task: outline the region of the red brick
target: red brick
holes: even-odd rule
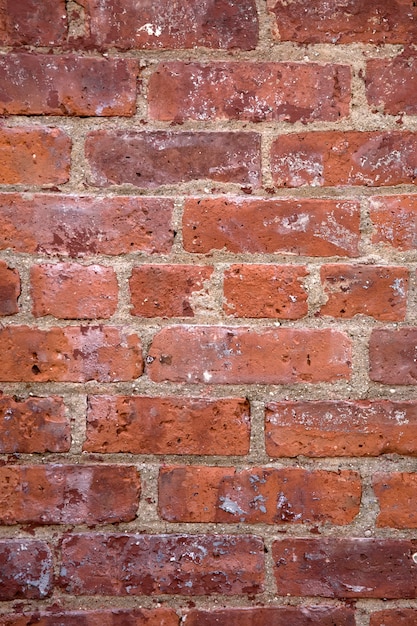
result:
[[[226,595],[255,594],[262,591],[264,576],[264,545],[260,538],[243,535],[232,536],[222,535],[143,535],[113,534],[102,535],[80,534],[64,539],[62,546],[62,564],[60,585],[67,593],[83,595],[106,595],[125,596],[171,594],[179,594],[184,596],[221,594]]]
[[[183,226],[184,247],[188,252],[206,253],[213,249],[225,249],[231,252],[264,253],[286,253],[311,256],[329,256],[338,255],[352,257],[358,256],[358,247],[360,239],[359,222],[359,204],[353,201],[322,199],[268,199],[260,198],[245,200],[223,196],[217,198],[187,199],[185,203]]]
[[[25,45],[44,46],[60,45],[65,42],[67,31],[67,17],[65,0],[27,0],[20,0],[16,2],[12,0],[3,0],[0,4],[0,45],[5,46]]]
[[[96,130],[88,134],[86,141],[86,156],[91,168],[91,185],[103,187],[115,184],[130,184],[136,187],[151,188],[163,185],[209,179],[213,181],[236,183],[258,186],[260,181],[260,137],[257,133],[247,132],[171,132],[159,131],[149,132]]]
[[[223,310],[229,315],[236,317],[253,318],[298,319],[308,314],[307,293],[302,284],[302,280],[308,273],[305,267],[301,266],[269,265],[234,265],[224,272],[224,299]]]
[[[417,474],[412,473],[396,472],[398,473],[375,474],[373,480],[373,487],[379,503],[379,514],[377,520],[377,526],[381,527],[402,528],[417,528],[417,512],[415,506],[417,494]]]
[[[272,468],[254,468],[238,471],[232,467],[187,467],[182,466],[160,468],[159,483],[159,511],[162,518],[171,522],[260,523],[273,524],[296,523],[329,523],[343,525],[352,522],[359,511],[361,495],[361,481],[358,473],[351,471],[309,471],[297,468],[276,469]]]
[[[280,187],[365,185],[363,186],[391,186],[403,184],[415,184],[417,176],[417,133],[396,131],[386,132],[375,131],[369,132],[347,131],[349,132],[323,131],[325,132],[296,133],[279,136],[272,145],[271,154],[271,166],[274,183]]]
[[[414,626],[417,622],[417,610],[404,608],[400,608],[398,609],[390,609],[374,613],[370,616],[370,626]]]
[[[0,133],[0,184],[12,185],[17,184],[44,185],[65,183],[69,180],[71,140],[64,132],[56,128],[36,127],[38,128],[20,127],[6,128],[2,127]]]
[[[54,328],[42,330],[25,326],[9,326],[0,330],[0,380],[11,382],[45,382],[50,381],[71,382],[85,382],[92,379],[104,382],[136,379],[142,372],[142,355],[138,337],[119,328],[101,326]]]
[[[19,311],[18,300],[20,293],[20,277],[18,271],[9,267],[6,262],[0,260],[0,315],[4,316],[11,315]]]
[[[114,47],[121,50],[142,49],[169,49],[194,48],[198,46],[229,49],[238,48],[250,50],[256,47],[258,40],[258,24],[255,0],[201,0],[197,3],[193,0],[183,0],[180,6],[167,4],[165,0],[154,0],[150,3],[139,4],[134,0],[108,0],[104,9],[101,0],[82,0],[81,4],[86,8],[89,19],[90,38],[93,44],[100,48]]]
[[[289,606],[273,607],[231,608],[208,611],[197,609],[191,610],[182,622],[187,626],[218,626],[226,624],[230,626],[356,626],[353,611],[348,608],[341,608],[315,605],[295,607]]]
[[[180,397],[106,396],[89,396],[85,451],[105,453],[122,452],[137,454],[185,454],[208,455],[244,455],[249,452],[250,424],[249,402],[242,398],[226,398],[216,399]]]
[[[15,115],[65,115],[88,116],[131,116],[135,113],[136,97],[137,61],[130,59],[80,57],[73,55],[37,55],[26,53],[11,53],[0,57],[0,113]]]
[[[149,112],[151,117],[158,120],[168,121],[225,119],[230,120],[237,119],[257,122],[264,121],[311,122],[315,120],[334,121],[349,115],[351,68],[342,65],[305,63],[239,63],[218,62],[207,64],[172,61],[159,64],[149,80]]]
[[[372,331],[369,346],[370,368],[370,376],[371,380],[386,384],[411,385],[417,385],[417,328],[400,328],[398,329],[376,329]]]
[[[417,546],[417,541],[387,539],[339,538],[328,537],[317,539],[289,539],[273,542],[273,558],[275,562],[275,573],[278,595],[303,596],[318,596],[336,598],[415,598],[417,594],[417,564],[413,562],[412,555]]]
[[[90,524],[125,522],[135,519],[139,501],[140,483],[136,468],[129,466],[111,465],[99,466],[50,465],[23,466],[12,465],[0,467],[0,522],[7,525],[22,523],[47,524]]]
[[[347,336],[343,333],[327,329],[322,330],[298,329],[262,329],[215,327],[178,326],[162,329],[154,338],[148,355],[148,370],[151,380],[158,382],[166,381],[195,383],[230,384],[286,384],[306,382],[312,383],[323,381],[330,382],[350,377],[351,344]]]
[[[173,201],[167,198],[135,197],[100,197],[36,194],[29,196],[17,194],[0,194],[0,215],[2,226],[0,233],[0,249],[10,248],[18,252],[35,253],[70,256],[74,257],[92,254],[116,255],[139,252],[146,253],[165,253],[171,250],[173,239],[171,224]]]
[[[405,55],[389,59],[372,59],[367,62],[366,69],[366,92],[368,103],[375,110],[382,110],[385,114],[396,115],[400,114],[417,115],[417,58]]]
[[[370,199],[370,215],[374,228],[374,232],[372,240],[373,243],[383,243],[401,250],[412,250],[417,248],[417,196],[409,195],[396,195],[398,196],[376,197]]]
[[[0,617],[0,626],[58,626],[83,626],[179,626],[179,618],[173,610],[168,608],[154,609],[136,609],[125,610],[119,609],[106,610],[76,611],[56,611],[48,613],[42,612],[20,614],[7,614]]]
[[[144,265],[133,268],[132,275],[129,283],[131,295],[132,307],[131,313],[136,316],[149,317],[194,317],[194,306],[193,297],[202,294],[207,294],[207,288],[205,282],[209,280],[213,271],[213,267],[188,265],[161,265]]]
[[[339,318],[351,318],[358,314],[368,315],[382,321],[399,321],[404,320],[406,314],[408,287],[408,269],[403,267],[360,265],[334,265],[321,266],[321,280],[327,301],[320,311],[321,315],[327,315]]]
[[[340,44],[358,42],[379,44],[386,43],[413,43],[417,35],[417,9],[412,0],[374,0],[367,2],[360,0],[334,0],[330,1],[322,0],[307,4],[304,0],[293,0],[289,3],[285,0],[268,0],[268,8],[276,15],[276,37],[282,41],[293,41],[299,43],[323,43]]]
[[[11,600],[19,598],[28,599],[40,599],[48,596],[52,593],[53,565],[51,552],[45,541],[7,538],[0,540],[0,600]]]
[[[312,457],[341,456],[377,456],[382,454],[417,455],[417,402],[393,402],[385,400],[359,401],[288,401],[272,402],[266,405],[265,428],[267,454],[272,457],[292,457],[303,455]]]
[[[0,400],[0,453],[23,453],[68,452],[70,448],[70,425],[65,416],[65,408],[61,397],[32,397],[25,399],[20,399],[16,397],[2,396]]]
[[[111,317],[116,311],[118,299],[118,284],[116,274],[112,268],[100,265],[85,266],[67,263],[32,265],[31,270],[31,293],[33,304],[33,316],[38,317],[49,315],[64,319],[86,319]]]

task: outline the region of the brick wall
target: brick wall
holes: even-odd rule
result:
[[[411,0],[181,0],[41,0],[1,0],[0,5],[0,314],[0,626],[178,626],[181,619],[187,626],[411,626],[417,624],[417,255],[417,51],[417,5]]]

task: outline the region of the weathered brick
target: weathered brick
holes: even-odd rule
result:
[[[0,617],[0,626],[59,626],[94,626],[179,626],[179,617],[173,610],[168,608],[152,609],[135,609],[125,610],[121,609],[81,611],[66,611],[42,612],[19,614],[6,614]]]
[[[151,317],[194,317],[194,298],[201,294],[207,294],[205,282],[209,280],[213,271],[213,267],[188,265],[159,265],[144,265],[133,268],[129,283],[131,295],[132,307],[131,313],[136,316]]]
[[[82,266],[77,264],[64,263],[52,264],[33,265],[30,272],[31,282],[32,312],[35,317],[50,315],[64,319],[82,319],[109,318],[116,312],[118,298],[118,283],[114,269],[101,265]]]
[[[417,115],[417,58],[405,54],[395,58],[375,59],[367,60],[366,71],[366,93],[368,102],[374,110],[382,110],[385,114],[396,115],[400,114]]]
[[[55,328],[43,330],[26,326],[8,326],[0,330],[0,380],[12,382],[34,382],[61,381],[85,382],[89,380],[96,380],[104,382],[134,379],[141,375],[143,366],[141,349],[138,337],[119,328],[98,326]]]
[[[237,183],[258,186],[260,181],[260,136],[255,132],[173,132],[159,131],[149,132],[96,130],[88,134],[86,141],[86,156],[91,168],[91,185],[102,187],[117,184],[130,184],[136,187],[151,188],[163,185],[209,179],[213,181]]]
[[[20,277],[18,271],[9,267],[6,262],[0,260],[0,315],[3,316],[11,315],[19,311],[18,300],[20,293]]]
[[[350,378],[351,343],[347,336],[343,333],[327,329],[322,330],[304,329],[262,329],[215,327],[178,326],[165,328],[156,334],[149,351],[148,362],[149,377],[156,382],[166,381],[196,383],[229,384],[287,384],[303,382],[335,381]]]
[[[64,539],[62,545],[62,564],[60,585],[67,593],[85,595],[113,595],[118,596],[131,595],[178,594],[186,596],[222,594],[226,595],[255,594],[262,591],[264,576],[264,546],[262,540],[256,537],[241,535],[236,536],[218,535],[142,535],[114,534],[102,535],[80,534]]]
[[[0,249],[10,248],[19,252],[33,253],[37,252],[50,255],[67,255],[74,257],[92,254],[116,255],[139,252],[146,253],[165,253],[170,251],[173,241],[173,232],[171,225],[173,201],[167,198],[137,197],[100,197],[36,194],[31,196],[10,193],[0,195],[0,216],[2,223],[0,234]]]
[[[12,127],[8,128],[2,127],[0,131],[0,184],[10,185],[19,184],[41,185],[60,184],[67,182],[69,178],[71,139],[61,130],[56,128],[36,127]]]
[[[414,626],[417,622],[417,609],[398,608],[396,609],[389,609],[373,613],[370,618],[370,626]]]
[[[351,471],[309,471],[297,468],[276,469],[272,468],[254,468],[238,471],[232,467],[189,467],[161,467],[159,477],[159,511],[162,518],[171,522],[260,523],[272,524],[295,523],[329,523],[342,525],[350,523],[358,515],[361,496],[361,481],[358,473]]]
[[[349,67],[335,64],[277,63],[220,62],[207,64],[172,61],[159,64],[150,79],[148,98],[150,116],[158,120],[169,121],[225,119],[230,120],[237,119],[257,122],[264,121],[311,122],[315,120],[334,121],[349,115],[351,71]]]
[[[206,253],[213,249],[225,249],[231,252],[264,253],[286,253],[311,256],[329,256],[338,255],[352,257],[358,256],[358,246],[360,241],[359,218],[359,204],[355,201],[320,199],[268,199],[260,198],[244,200],[222,196],[217,198],[187,199],[185,203],[183,226],[183,239],[185,248],[188,252]]]
[[[87,420],[86,440],[84,446],[85,451],[102,453],[125,452],[136,454],[185,454],[208,455],[243,455],[249,453],[250,423],[249,403],[246,399],[234,398],[208,399],[204,398],[180,397],[109,396],[89,396]]]
[[[9,539],[0,539],[0,600],[11,600],[19,598],[28,599],[41,599],[50,595],[52,591],[53,571],[53,563],[50,549],[43,540]]]
[[[411,557],[417,546],[417,541],[388,539],[340,538],[329,537],[317,539],[289,539],[273,542],[273,557],[275,564],[275,576],[279,595],[306,596],[318,596],[336,598],[415,598],[417,594],[417,565]]]
[[[417,385],[417,328],[412,327],[408,328],[388,329],[376,329],[372,331],[369,346],[370,368],[370,376],[371,380],[386,384],[411,385]]]
[[[336,401],[289,401],[271,402],[266,405],[265,422],[265,433],[267,454],[272,457],[294,457],[300,455],[315,457],[338,456],[375,456],[391,453],[402,455],[417,455],[417,405],[416,401],[404,402],[394,402],[386,400]]]
[[[224,274],[224,299],[223,310],[229,315],[236,317],[253,318],[298,319],[308,314],[307,293],[302,284],[302,279],[308,274],[305,266],[265,265],[232,265]]]
[[[377,520],[377,526],[383,527],[400,528],[417,528],[417,513],[415,505],[417,494],[417,474],[413,473],[398,472],[394,473],[376,474],[373,479],[373,487],[379,503],[379,512]]]
[[[370,215],[374,228],[374,233],[372,239],[372,243],[383,243],[401,250],[412,250],[417,248],[417,196],[411,195],[397,195],[395,196],[384,196],[375,197],[370,199]]]
[[[5,46],[31,45],[36,46],[46,46],[59,45],[65,42],[67,31],[67,20],[65,0],[29,0],[20,0],[16,2],[12,0],[3,0],[0,4],[0,45]]]
[[[351,131],[345,132],[331,131],[281,135],[274,141],[271,151],[271,166],[274,183],[280,187],[323,186],[391,186],[403,184],[415,184],[417,176],[417,134],[412,132],[390,131],[375,131],[367,132]]]
[[[26,53],[12,53],[0,56],[0,113],[8,115],[28,115],[131,116],[135,113],[136,99],[137,61],[130,59],[80,57],[75,55],[37,55]]]
[[[107,0],[104,11],[101,0],[80,0],[87,12],[91,43],[100,48],[114,47],[120,50],[143,49],[169,49],[194,48],[198,46],[229,49],[238,48],[250,50],[256,47],[258,40],[258,22],[255,0],[201,0],[197,3],[193,0],[182,0],[181,5],[167,4],[165,0],[154,0],[150,3],[139,4],[134,0]]]
[[[2,524],[32,523],[37,524],[90,524],[125,522],[135,519],[139,501],[140,483],[136,468],[129,466],[112,465],[100,466],[47,465],[23,466],[12,465],[0,467],[0,520]]]
[[[237,608],[218,609],[213,611],[197,609],[193,609],[187,613],[183,622],[187,626],[219,626],[223,624],[230,626],[355,626],[353,609],[316,605],[295,607],[290,606],[272,607]],[[26,626],[26,623],[21,625]]]
[[[65,408],[61,397],[32,397],[25,399],[20,399],[16,397],[2,396],[0,400],[0,453],[24,453],[67,452],[70,448],[70,425],[65,416]]]
[[[406,314],[408,287],[408,269],[405,267],[333,264],[321,266],[321,279],[327,302],[320,309],[321,315],[327,315],[340,318],[351,318],[358,314],[368,315],[382,321],[397,321],[404,320]]]
[[[313,3],[307,3],[303,0],[293,0],[289,3],[285,0],[268,0],[268,9],[276,15],[275,37],[282,41],[293,41],[299,43],[323,43],[340,44],[357,42],[378,44],[389,43],[413,43],[417,35],[417,9],[412,0],[374,0],[367,2],[360,0],[334,0],[330,2],[326,0],[319,0]]]

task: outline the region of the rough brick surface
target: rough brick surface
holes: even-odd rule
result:
[[[355,626],[354,614],[349,608],[335,608],[327,606],[314,606],[290,607],[231,608],[209,611],[195,609],[186,614],[185,626],[218,626],[223,623],[232,626],[348,626]]]
[[[34,453],[55,452],[67,452],[70,447],[70,425],[65,415],[65,408],[61,397],[32,397],[25,399],[3,395],[0,399],[0,453]]]
[[[358,314],[368,315],[382,321],[399,321],[404,319],[406,312],[408,289],[408,270],[404,267],[397,267],[335,264],[321,266],[321,279],[327,300],[326,304],[320,310],[321,315],[326,315],[343,318],[351,318]]]
[[[35,317],[51,315],[57,318],[69,319],[110,318],[115,312],[118,300],[118,287],[117,278],[113,268],[100,265],[85,266],[67,263],[35,265],[31,267],[31,295],[33,303],[33,313]]]
[[[341,598],[415,598],[417,594],[417,565],[411,557],[416,548],[416,542],[407,540],[354,538],[344,539],[335,538],[303,539],[293,538],[274,542],[273,555],[275,566],[275,576],[279,595],[310,596],[317,596]]]
[[[71,611],[57,611],[49,613],[44,612],[30,613],[25,612],[25,615],[9,614],[11,615],[0,616],[0,626],[46,626],[67,626],[178,626],[179,622],[178,616],[173,610],[166,608],[159,609],[132,609],[128,610],[116,609],[111,610]]]
[[[17,598],[32,599],[41,599],[49,596],[52,590],[53,565],[51,552],[45,541],[21,539],[1,539],[0,544],[0,600],[12,600]]]
[[[207,293],[207,284],[213,271],[212,267],[185,265],[144,265],[133,268],[132,275],[129,283],[131,295],[132,307],[131,311],[133,315],[145,317],[194,317],[195,299]]]
[[[86,8],[89,21],[89,32],[92,43],[101,48],[114,47],[121,50],[140,49],[163,49],[192,48],[199,46],[228,49],[239,48],[249,51],[256,46],[258,39],[258,24],[255,0],[204,0],[197,3],[193,0],[184,0],[180,6],[168,4],[163,0],[155,0],[142,6],[134,0],[111,0],[107,2],[104,12],[101,0],[82,0],[81,4]]]
[[[131,595],[177,594],[186,596],[222,594],[229,595],[258,593],[262,591],[264,563],[263,541],[253,536],[201,535],[97,535],[83,534],[64,539],[62,546],[62,565],[60,586],[70,593],[93,595],[97,594],[123,596]]]
[[[273,144],[271,151],[271,165],[274,182],[278,187],[327,186],[354,186],[359,185],[375,187],[415,183],[417,175],[417,137],[416,133],[395,131],[387,132],[361,132],[353,131],[345,132],[327,131],[325,132],[295,133],[279,136]]]
[[[388,453],[417,456],[417,402],[395,402],[384,400],[374,401],[287,401],[271,402],[266,405],[265,420],[265,432],[267,455],[274,457],[294,457],[302,454],[311,457],[342,456],[376,456]]]
[[[65,0],[29,0],[20,0],[16,2],[12,0],[3,0],[0,4],[0,45],[6,46],[23,45],[38,45],[42,46],[59,45],[64,42],[67,31],[67,17],[65,8]]]
[[[20,277],[18,271],[8,266],[6,262],[0,260],[0,315],[5,316],[12,315],[19,311],[18,300],[20,293]]]
[[[157,398],[134,396],[89,396],[86,438],[84,449],[91,452],[127,452],[139,454],[185,454],[208,455],[243,455],[249,451],[249,404],[247,400],[238,398],[216,399],[177,397]]]
[[[35,194],[30,197],[18,194],[0,194],[0,215],[2,223],[0,234],[0,249],[10,248],[19,252],[69,256],[74,257],[95,254],[117,255],[137,252],[150,253],[166,253],[171,249],[173,238],[171,223],[173,205],[172,200],[163,198],[119,197],[99,197]]]
[[[345,201],[306,199],[258,199],[244,200],[240,198],[222,197],[218,198],[188,199],[185,204],[183,226],[184,247],[189,252],[206,253],[213,249],[220,250],[224,248],[232,252],[261,253],[286,253],[314,256],[328,256],[337,255],[353,257],[358,256],[358,245],[360,240],[359,225],[359,205],[354,201]]]
[[[90,380],[111,381],[136,379],[142,372],[142,356],[138,336],[118,328],[98,326],[57,328],[42,330],[25,326],[9,326],[0,330],[0,381],[26,381],[38,382],[55,381],[75,381],[84,382]]]
[[[43,466],[0,466],[0,519],[2,524],[32,523],[39,524],[86,524],[111,523],[134,520],[136,514],[140,490],[140,483],[135,467],[114,465],[102,466],[41,465]]]
[[[232,467],[168,467],[160,470],[159,485],[159,507],[162,518],[172,522],[263,523],[271,524],[288,523],[330,522],[334,524],[349,524],[359,512],[361,492],[361,482],[357,473],[348,471],[335,472],[319,471],[309,471],[292,468],[283,470],[264,468],[254,468],[238,472]]]
[[[417,619],[417,610],[404,608],[402,609],[394,609],[382,611],[379,611],[371,615],[370,626],[414,626]]]
[[[417,474],[413,473],[396,472],[391,474],[377,474],[374,476],[373,487],[379,502],[380,511],[377,520],[377,525],[382,527],[401,528],[417,528],[417,513],[415,507],[415,502],[417,495]]]
[[[305,267],[273,265],[253,265],[234,265],[224,272],[224,300],[223,309],[228,315],[245,318],[262,318],[299,319],[308,313],[307,293],[301,281],[308,273]]]
[[[385,384],[410,385],[417,385],[417,328],[401,328],[399,329],[377,329],[372,331],[369,345],[370,363],[370,379]]]
[[[349,378],[351,351],[350,341],[345,334],[327,329],[323,330],[264,329],[254,330],[247,328],[203,327],[182,326],[163,329],[157,334],[150,349],[148,359],[148,371],[151,379],[157,382],[163,381],[213,383],[239,383],[278,384],[306,382],[332,381]]]
[[[367,62],[366,71],[366,90],[368,102],[373,109],[381,110],[387,114],[396,115],[403,113],[413,115],[417,115],[417,58],[406,55],[391,59],[372,59]]]
[[[370,200],[370,215],[374,228],[373,243],[383,243],[401,250],[413,250],[417,248],[417,198],[413,195],[402,195],[396,196],[375,197]]]
[[[20,184],[41,185],[59,184],[67,182],[69,178],[71,139],[60,129],[40,127],[36,128],[28,127],[2,128],[0,131],[0,183],[8,185]]]
[[[91,184],[101,187],[112,185],[130,184],[136,187],[153,188],[165,185],[208,179],[219,182],[230,182],[258,186],[260,179],[260,138],[256,133],[248,132],[160,132],[110,131],[101,130],[90,133],[86,141],[86,156],[92,171]]]
[[[257,122],[268,120],[295,122],[300,121],[304,123],[316,120],[333,121],[348,115],[350,100],[350,68],[346,66],[293,63],[215,63],[207,64],[167,62],[159,65],[150,80],[148,97],[151,117],[160,120],[169,121],[223,119],[231,120],[236,119]]]
[[[0,114],[35,115],[57,115],[100,116],[112,115],[131,116],[135,113],[136,97],[137,63],[133,60],[121,59],[86,58],[73,55],[69,56],[36,55],[25,53],[0,56]]]
[[[386,43],[413,43],[417,34],[416,23],[417,9],[412,0],[378,0],[370,2],[364,2],[360,0],[334,0],[330,2],[322,0],[307,5],[303,0],[296,0],[289,2],[282,0],[268,0],[268,6],[276,18],[276,37],[282,41],[294,41],[300,43],[318,43],[322,42],[333,44],[357,42],[381,44]]]

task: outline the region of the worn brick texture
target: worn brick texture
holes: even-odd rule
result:
[[[416,626],[417,614],[417,1],[397,0],[0,0],[0,626]]]

